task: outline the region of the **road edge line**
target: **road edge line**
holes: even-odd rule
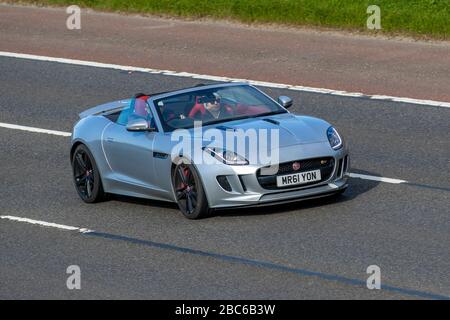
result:
[[[278,88],[290,90],[347,97],[360,98],[365,98],[373,100],[378,100],[411,104],[432,107],[450,108],[450,102],[421,99],[417,99],[405,97],[399,97],[383,95],[372,95],[356,92],[351,92],[322,88],[318,88],[299,85],[293,85],[253,80],[200,74],[167,70],[129,66],[73,59],[19,53],[0,51],[0,57],[7,57],[49,62],[54,62],[81,66],[85,66],[133,72],[143,72],[153,74],[159,74],[169,76],[181,77],[206,80],[214,81],[235,82],[246,82],[252,85],[265,87]]]

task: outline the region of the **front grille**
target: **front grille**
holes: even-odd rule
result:
[[[328,180],[332,175],[335,163],[333,157],[326,157],[322,158],[318,158],[294,161],[279,164],[279,168],[277,174],[273,175],[261,175],[261,168],[257,172],[257,178],[259,183],[263,188],[268,189],[282,189],[300,187],[306,186],[319,183]],[[321,180],[309,183],[281,187],[277,187],[276,181],[276,177],[282,175],[297,173],[315,170],[319,169],[321,170]],[[300,163],[300,169],[296,171],[293,169],[293,165],[296,161]]]

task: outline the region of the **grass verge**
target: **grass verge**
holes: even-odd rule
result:
[[[145,13],[190,18],[204,18],[204,17],[235,20],[247,23],[271,23],[294,26],[310,26],[389,34],[399,34],[446,40],[450,40],[450,0],[127,0],[23,0],[14,2],[63,6],[75,4],[85,7],[106,11],[116,11],[134,13]],[[378,5],[381,9],[381,31],[372,31],[367,29],[366,24],[368,18],[367,9],[369,5]]]

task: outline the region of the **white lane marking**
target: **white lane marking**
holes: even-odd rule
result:
[[[399,184],[406,183],[409,181],[404,180],[388,178],[384,177],[374,176],[360,174],[352,173],[347,174],[352,178],[358,178],[362,179],[367,180],[382,182],[394,184]]]
[[[244,79],[207,75],[185,72],[180,72],[168,70],[164,70],[120,65],[81,60],[35,55],[0,51],[0,56],[50,62],[54,62],[75,65],[101,68],[114,69],[123,71],[140,72],[155,74],[160,74],[168,76],[183,77],[206,80],[232,82],[246,82],[258,86],[277,88],[299,91],[349,97],[365,97],[369,99],[389,101],[437,107],[450,108],[450,102],[437,101],[433,100],[416,99],[404,97],[400,97],[381,95],[367,95],[363,93],[355,92],[350,92],[323,88],[319,88],[297,85],[293,85]]]
[[[57,131],[44,129],[33,127],[24,126],[18,125],[13,124],[3,123],[0,122],[0,127],[5,128],[19,130],[31,132],[48,134],[60,136],[70,137],[72,133],[67,132]]]
[[[4,123],[0,123],[0,127],[12,129],[16,129],[24,131],[34,132],[48,134],[63,136],[70,137],[71,133],[68,132],[56,131],[31,127],[17,125]],[[408,181],[403,180],[374,176],[365,175],[353,173],[349,173],[348,175],[353,178],[360,178],[360,179],[376,181],[395,184],[405,183]]]
[[[0,219],[6,219],[12,221],[27,223],[46,227],[54,228],[67,231],[76,231],[82,233],[88,233],[93,232],[93,230],[82,228],[75,227],[64,225],[37,220],[30,219],[13,216],[0,216]]]

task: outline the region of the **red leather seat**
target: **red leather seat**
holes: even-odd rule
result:
[[[188,115],[189,118],[194,119],[201,117],[206,113],[206,110],[203,104],[198,102],[201,97],[197,96],[195,100],[196,101],[194,105]]]

